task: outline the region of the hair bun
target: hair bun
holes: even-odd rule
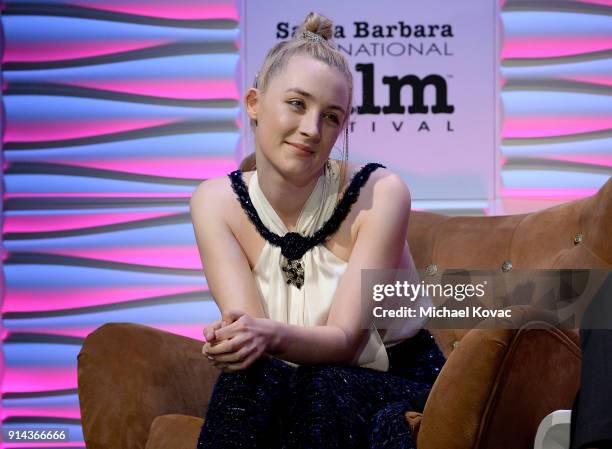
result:
[[[314,12],[310,12],[306,17],[304,21],[298,30],[297,35],[298,36],[305,31],[309,31],[313,33],[318,34],[326,40],[331,40],[332,36],[333,26],[333,22],[326,17],[318,13]]]

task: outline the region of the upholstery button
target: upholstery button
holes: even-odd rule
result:
[[[509,260],[505,261],[504,261],[501,267],[502,271],[505,272],[509,272],[513,267],[512,262]]]
[[[573,239],[574,245],[578,245],[578,244],[582,243],[583,239],[583,234],[579,234],[581,233],[574,235],[574,241]]]
[[[437,271],[437,265],[435,264],[431,264],[426,267],[425,272],[428,275],[434,275]]]

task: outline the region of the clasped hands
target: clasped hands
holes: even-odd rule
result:
[[[271,348],[274,332],[272,320],[252,317],[242,311],[231,310],[222,313],[221,319],[215,321],[206,327],[203,332],[206,342],[203,346],[202,351],[215,366],[226,372],[231,372],[245,369]]]

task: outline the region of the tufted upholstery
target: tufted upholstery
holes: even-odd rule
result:
[[[421,419],[417,443],[419,449],[531,448],[539,422],[553,410],[570,408],[579,385],[580,369],[580,350],[577,330],[561,331],[546,323],[548,318],[526,309],[523,314],[516,315],[518,329],[474,330],[431,330],[448,360],[431,392]],[[494,217],[449,217],[425,212],[412,214],[408,239],[417,267],[422,268],[435,266],[438,271],[450,268],[478,269],[527,268],[611,268],[612,261],[612,179],[608,181],[596,195],[529,214]],[[533,329],[538,322],[541,329]]]
[[[434,336],[448,359],[431,392],[423,413],[408,412],[405,419],[418,435],[418,449],[479,449],[532,448],[537,424],[551,410],[570,407],[578,387],[580,368],[580,353],[577,332],[557,330],[535,311],[526,308],[515,315],[516,319],[529,324],[511,329],[434,331]],[[84,436],[88,449],[194,449],[211,389],[218,373],[201,354],[201,342],[135,324],[111,323],[101,327],[87,337],[78,357],[78,387]],[[439,271],[448,268],[472,268],[501,269],[503,262],[511,262],[513,268],[609,268],[612,264],[612,179],[594,196],[530,214],[501,217],[451,217],[423,212],[412,212],[408,240],[418,268],[435,265]]]
[[[408,240],[417,268],[424,268],[435,265],[438,272],[451,268],[478,269],[501,269],[504,263],[511,262],[513,269],[528,268],[558,269],[571,268],[609,268],[612,264],[612,239],[608,238],[612,230],[612,178],[595,195],[530,214],[489,217],[451,217],[425,212],[412,212],[409,228]],[[447,356],[466,332],[464,329],[453,332],[437,333],[438,344]],[[576,236],[580,236],[580,243],[575,243]]]

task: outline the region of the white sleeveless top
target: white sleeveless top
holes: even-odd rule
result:
[[[281,248],[266,242],[253,271],[254,276],[263,301],[264,312],[268,318],[288,324],[303,326],[317,326],[326,324],[334,295],[340,279],[347,267],[347,263],[335,255],[323,245],[318,245],[305,253],[301,260],[304,268],[304,283],[301,289],[286,284],[282,273],[281,266],[285,259],[281,252]],[[325,174],[320,177],[313,191],[307,200],[298,218],[295,231],[303,235],[312,235],[330,218],[336,205],[340,180],[338,162],[331,160],[331,170],[325,170]],[[248,188],[250,198],[264,225],[271,231],[281,236],[289,232],[262,192],[255,172],[250,178]],[[359,356],[358,365],[387,372],[389,363],[385,346],[376,328],[372,326],[369,333],[369,340]],[[408,333],[415,334],[418,329]]]

